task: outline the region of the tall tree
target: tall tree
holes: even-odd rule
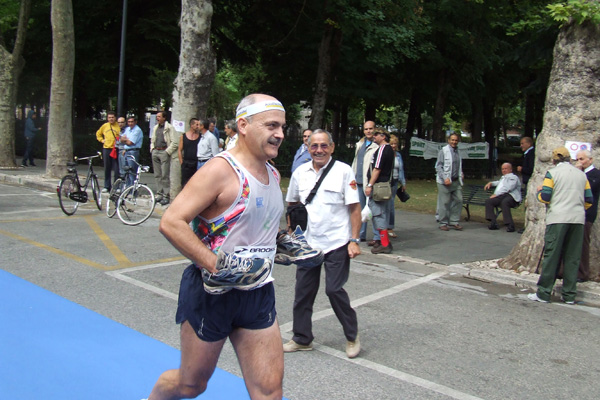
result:
[[[182,121],[186,127],[190,118],[195,117],[205,118],[208,106],[208,99],[215,76],[216,66],[215,59],[211,45],[211,21],[213,12],[212,1],[208,0],[199,3],[194,0],[183,0],[180,23],[181,33],[181,47],[179,61],[179,69],[173,93],[173,105],[172,120]],[[175,198],[181,188],[181,171],[178,158],[173,156],[171,160],[170,179],[171,198]],[[186,128],[178,133],[183,134]]]
[[[15,151],[15,119],[16,97],[19,77],[24,65],[24,61],[22,56],[25,44],[27,25],[31,8],[31,0],[21,0],[16,36],[11,53],[7,48],[4,38],[4,32],[0,31],[0,166],[5,167],[16,167]]]
[[[73,152],[72,120],[73,108],[73,80],[75,65],[75,45],[72,0],[52,0],[51,17],[53,48],[50,101],[50,116],[48,126],[46,175],[52,177],[59,177],[64,174],[67,161],[72,158]]]
[[[531,272],[536,272],[541,260],[544,244],[545,216],[545,206],[536,200],[537,188],[542,182],[546,172],[551,166],[551,153],[554,148],[564,145],[566,140],[589,142],[593,144],[593,152],[596,159],[600,154],[598,147],[597,132],[600,121],[600,49],[600,25],[587,21],[581,24],[571,21],[561,28],[554,50],[554,58],[546,100],[543,129],[536,143],[536,157],[534,173],[528,185],[526,220],[526,229],[519,242],[508,256],[499,263],[501,267],[509,269],[518,269],[522,267]],[[592,247],[590,255],[591,259],[600,259],[600,252],[597,245]],[[598,243],[599,225],[595,224],[592,234],[592,243]],[[598,263],[592,266],[591,277],[598,276]]]

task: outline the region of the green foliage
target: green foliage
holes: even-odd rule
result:
[[[6,34],[15,30],[18,22],[20,6],[20,1],[16,0],[0,0],[0,10],[3,10],[0,14],[0,34],[2,34],[5,42],[9,42],[8,38],[3,36]]]
[[[552,18],[563,26],[572,19],[575,23],[580,24],[584,22],[589,21],[595,24],[600,24],[600,3],[596,0],[569,0],[568,2],[564,2],[553,4],[547,6],[549,14]]]

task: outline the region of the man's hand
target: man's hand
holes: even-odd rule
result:
[[[489,197],[492,198],[498,197],[494,194]]]
[[[522,172],[522,166],[518,166],[517,169],[518,172]]]
[[[489,182],[484,186],[484,190],[486,190],[486,191],[490,189],[491,187],[491,182]]]
[[[365,189],[365,193],[366,197],[370,197],[371,196],[372,188],[372,187],[367,186]]]
[[[449,186],[453,183],[452,182],[450,178],[446,178],[444,181],[444,185]]]
[[[358,244],[359,243],[351,242],[350,242],[348,246],[348,253],[350,258],[353,258],[361,254],[360,248]]]

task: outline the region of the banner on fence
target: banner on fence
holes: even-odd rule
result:
[[[428,159],[437,158],[440,149],[448,143],[442,143],[434,142],[414,137],[411,137],[411,145],[409,154],[410,156],[421,157]],[[488,159],[489,149],[489,144],[486,142],[478,142],[476,143],[459,143],[458,146],[460,153],[462,159]]]

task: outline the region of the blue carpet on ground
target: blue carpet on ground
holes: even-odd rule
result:
[[[164,370],[178,367],[180,354],[178,350],[109,319],[2,270],[0,272],[0,399],[23,400],[43,399],[48,400],[91,400],[96,399],[109,400],[140,399],[148,396],[157,378]],[[202,399],[249,399],[243,380],[238,377],[217,368]]]

